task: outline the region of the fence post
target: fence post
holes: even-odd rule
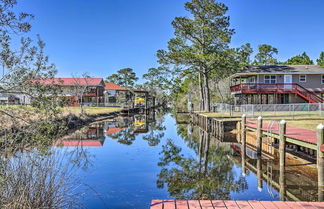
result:
[[[317,127],[317,160],[318,178],[318,201],[323,201],[324,197],[323,199],[324,179],[324,154],[322,151],[321,147],[323,146],[324,142],[324,128],[323,124],[319,124]]]
[[[257,120],[257,139],[256,141],[257,145],[256,143],[257,151],[257,155],[260,156],[261,156],[262,150],[262,131],[263,119],[260,115]]]
[[[279,177],[280,193],[280,200],[282,200],[282,202],[285,198],[286,189],[285,180],[285,165],[286,143],[286,136],[285,138],[286,130],[286,122],[285,120],[281,120],[280,122],[279,133],[279,146],[280,164],[280,173]]]

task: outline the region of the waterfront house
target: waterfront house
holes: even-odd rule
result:
[[[109,82],[107,82],[106,84],[105,82],[104,99],[105,106],[121,106],[122,104],[126,104],[129,90],[123,87],[113,83]]]
[[[94,106],[98,106],[103,104],[104,100],[104,86],[105,86],[103,78],[50,78],[48,79],[43,79],[36,81],[43,85],[57,85],[61,87],[61,92],[60,96],[65,97],[69,102],[73,106],[77,106],[81,103],[84,105]]]
[[[235,104],[278,104],[301,103],[323,103],[324,95],[324,68],[316,65],[266,65],[264,66],[248,66],[242,71],[231,76],[231,92],[235,98]]]

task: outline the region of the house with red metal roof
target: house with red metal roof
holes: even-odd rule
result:
[[[109,82],[108,81],[105,85],[104,95],[105,99],[104,100],[105,106],[122,106],[122,105],[127,103],[129,99],[129,90],[123,87],[113,83]]]
[[[103,78],[50,78],[46,79],[42,79],[34,81],[42,85],[57,85],[61,87],[62,91],[61,95],[69,100],[72,106],[77,106],[81,104],[86,105],[91,105],[98,106],[103,104],[104,100],[104,90],[105,84]]]

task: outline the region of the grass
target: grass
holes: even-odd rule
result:
[[[122,109],[118,107],[84,107],[84,110],[86,114],[91,115],[101,114],[115,112],[115,111],[119,111]],[[16,109],[16,110],[20,108],[26,110],[31,109],[32,111],[33,107],[29,106],[12,105],[8,106],[6,105],[0,105],[0,109]],[[60,108],[63,112],[70,113],[78,115],[81,112],[80,107],[63,107],[65,108]]]
[[[122,108],[114,107],[84,107],[84,110],[86,114],[91,115],[95,115],[100,114],[109,113],[122,110],[120,109]],[[80,107],[64,107],[63,110],[64,111],[70,112],[75,114],[79,114],[81,110],[80,111]]]

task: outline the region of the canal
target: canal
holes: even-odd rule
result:
[[[103,208],[122,209],[127,208],[142,209],[149,208],[151,199],[208,199],[251,200],[286,200],[317,201],[318,197],[316,168],[312,162],[296,158],[292,155],[288,155],[285,185],[280,185],[279,180],[279,169],[276,149],[261,158],[257,158],[253,148],[247,148],[246,157],[242,158],[239,144],[234,140],[216,139],[199,127],[191,124],[188,116],[184,115],[175,116],[170,113],[156,111],[146,115],[135,115],[115,118],[92,124],[66,136],[55,143],[51,150],[55,158],[62,158],[61,162],[54,160],[56,167],[61,168],[62,182],[60,192],[64,191],[75,207],[94,208],[98,209]],[[70,186],[62,186],[66,183]]]

